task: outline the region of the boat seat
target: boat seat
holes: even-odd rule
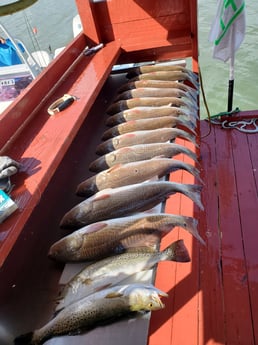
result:
[[[12,179],[14,187],[10,197],[18,204],[18,209],[0,225],[0,266],[2,266],[41,197],[61,161],[76,135],[107,78],[120,53],[120,45],[114,41],[107,44],[93,56],[84,56],[83,51],[87,45],[85,34],[81,34],[55,59],[60,59],[60,63],[48,66],[37,79],[33,81],[23,94],[21,99],[20,95],[0,118],[0,154],[9,156],[22,164],[21,172],[15,175]],[[65,94],[74,95],[76,99],[71,106],[52,116],[48,114],[47,110],[50,105]]]

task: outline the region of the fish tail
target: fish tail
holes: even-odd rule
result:
[[[174,242],[163,251],[164,254],[166,254],[166,260],[169,260],[179,262],[189,262],[190,260],[189,252],[188,251],[182,239],[181,239]]]
[[[17,345],[30,345],[35,344],[32,341],[33,336],[33,332],[30,332],[19,336],[14,339],[14,344]]]

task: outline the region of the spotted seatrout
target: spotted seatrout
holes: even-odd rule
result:
[[[94,161],[90,163],[89,167],[90,171],[95,172],[99,172],[107,169],[117,164],[121,164],[143,160],[152,159],[150,158],[158,157],[171,158],[181,153],[185,154],[195,161],[197,161],[197,157],[196,154],[186,147],[178,144],[172,143],[151,143],[149,144],[142,144],[124,147],[111,152],[104,155],[98,158]]]
[[[102,289],[116,285],[133,274],[143,271],[151,269],[161,261],[189,262],[190,260],[189,254],[183,240],[177,240],[171,244],[165,249],[163,251],[151,252],[146,251],[130,252],[109,257],[98,261],[87,266],[70,280],[64,287],[60,296],[56,310],[59,310],[76,301]]]
[[[198,109],[197,104],[190,99],[189,100],[176,97],[143,97],[139,98],[133,98],[126,100],[121,100],[111,104],[107,109],[107,113],[111,115],[112,115],[127,109],[131,109],[135,107],[144,106],[153,107],[171,105],[169,106],[185,107],[191,111],[195,111]]]
[[[182,161],[168,158],[152,158],[154,159],[140,161],[117,165],[107,170],[105,170],[87,179],[79,184],[75,193],[80,196],[88,197],[96,193],[101,190],[109,188],[114,188],[146,181],[156,176],[160,178],[174,171],[181,169],[187,171],[199,179],[199,170],[193,166]]]
[[[176,128],[164,128],[160,128],[152,130],[144,130],[131,132],[119,135],[109,139],[98,145],[95,152],[99,155],[102,155],[124,147],[142,144],[159,143],[164,143],[168,141],[172,141],[177,138],[182,138],[192,142],[196,147],[197,145],[195,136],[183,130]]]
[[[176,193],[180,193],[185,195],[195,202],[202,210],[203,208],[200,197],[200,192],[202,188],[200,185],[184,184],[162,181],[155,181],[124,186],[112,189],[107,189],[99,192],[78,204],[65,214],[61,221],[60,226],[63,228],[70,228],[75,229],[102,220],[130,215],[134,213],[149,210],[160,203],[165,201],[167,197]]]
[[[106,122],[106,125],[111,126],[128,121],[135,120],[153,118],[158,118],[167,116],[171,116],[176,117],[180,116],[183,118],[190,120],[195,123],[198,117],[197,112],[191,112],[185,109],[177,107],[168,106],[154,107],[137,107],[130,109],[125,110],[109,117]]]
[[[157,241],[178,226],[187,231],[203,244],[204,243],[197,230],[198,221],[194,218],[181,215],[177,215],[162,213],[140,213],[132,216],[115,218],[93,223],[83,227],[62,238],[51,246],[48,255],[52,259],[62,262],[95,261],[105,257],[123,253],[127,250],[132,248],[136,249],[140,247],[149,247],[151,250],[156,248]]]
[[[106,140],[115,136],[136,131],[143,130],[151,130],[161,128],[181,127],[194,133],[194,129],[195,125],[192,121],[181,117],[168,116],[164,116],[164,117],[133,120],[119,124],[115,126],[110,128],[104,132],[102,136],[102,140]]]
[[[15,345],[27,344],[36,345],[42,344],[47,340],[51,338],[63,335],[74,335],[91,329],[102,323],[112,322],[132,312],[145,311],[152,311],[164,308],[164,305],[161,301],[160,297],[167,297],[167,294],[151,285],[137,284],[130,284],[117,286],[97,292],[74,303],[73,303],[62,310],[43,327],[32,332],[18,337],[14,341]]]

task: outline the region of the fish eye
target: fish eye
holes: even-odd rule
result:
[[[151,303],[153,302],[149,303],[149,308],[152,308],[153,307],[153,303]]]

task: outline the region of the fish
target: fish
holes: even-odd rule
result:
[[[190,120],[185,119],[180,117],[168,116],[164,116],[164,117],[133,120],[122,123],[112,127],[105,131],[104,132],[101,138],[102,140],[106,140],[119,135],[136,131],[143,130],[151,130],[161,128],[169,128],[179,126],[185,129],[190,130],[194,133],[195,124]]]
[[[169,143],[159,143],[141,144],[124,147],[113,151],[102,156],[91,162],[89,166],[89,170],[93,172],[99,172],[107,169],[117,164],[122,164],[141,160],[145,160],[150,159],[156,157],[160,157],[171,158],[181,153],[185,154],[195,161],[197,161],[197,157],[195,153],[186,147],[175,143]]]
[[[138,89],[129,90],[119,94],[115,97],[114,102],[120,101],[121,100],[125,100],[133,98],[152,97],[184,97],[188,98],[191,97],[191,93],[182,90],[178,88],[136,88]]]
[[[184,118],[191,120],[195,124],[198,117],[197,112],[191,112],[186,109],[175,107],[169,106],[165,106],[155,107],[137,107],[130,109],[128,109],[110,116],[106,121],[106,125],[111,126],[128,121],[133,120],[145,119],[150,118],[158,118],[166,116],[172,116],[176,117],[181,116]]]
[[[125,91],[131,90],[139,88],[177,88],[191,94],[192,98],[196,100],[198,95],[198,90],[192,88],[192,87],[181,82],[176,81],[156,80],[146,80],[142,80],[130,81],[126,83],[125,83],[121,86],[120,87],[117,92],[121,93]]]
[[[151,251],[156,249],[157,241],[178,226],[187,231],[201,243],[206,244],[200,236],[197,228],[198,222],[195,218],[182,215],[178,215],[166,213],[139,213],[131,216],[107,219],[84,226],[77,230],[63,237],[51,245],[48,253],[48,257],[53,260],[60,262],[72,262],[95,261],[110,256],[123,253],[132,248],[137,249],[143,247],[149,247]]]
[[[106,109],[107,114],[112,115],[127,109],[130,109],[141,106],[147,106],[151,107],[164,106],[171,105],[169,106],[185,107],[190,110],[195,111],[198,109],[197,105],[196,103],[189,100],[184,99],[176,97],[142,97],[140,98],[133,98],[126,100],[122,100],[115,102],[108,106],[107,111]]]
[[[147,130],[135,131],[119,135],[109,139],[101,143],[97,146],[95,151],[98,155],[102,155],[113,151],[127,146],[131,146],[140,144],[161,143],[169,141],[172,141],[177,138],[182,138],[191,142],[197,147],[196,139],[194,135],[187,132],[178,128],[168,128],[160,128],[151,130]]]
[[[190,82],[197,91],[199,87],[199,83],[195,75],[191,75],[187,73],[185,73],[181,71],[153,71],[155,72],[151,72],[140,74],[135,77],[130,79],[131,83],[140,80],[153,80],[174,81],[186,81]]]
[[[102,171],[97,174],[90,177],[82,182],[77,186],[76,193],[79,196],[88,197],[104,189],[120,187],[126,185],[138,183],[146,181],[156,176],[160,178],[174,171],[181,169],[187,171],[194,176],[199,179],[199,170],[193,166],[182,161],[169,158],[155,158],[147,160],[139,161],[116,165],[109,169]]]
[[[32,332],[19,336],[14,339],[14,344],[19,345],[23,344],[38,345],[42,344],[49,339],[63,335],[76,335],[96,327],[104,323],[114,322],[124,316],[129,315],[133,312],[148,311],[153,311],[161,309],[165,307],[161,300],[161,297],[168,297],[166,293],[156,288],[152,285],[144,284],[128,284],[126,285],[121,285],[99,291],[76,302],[59,311],[51,320],[42,327]]]
[[[198,79],[197,75],[192,71],[184,66],[183,66],[176,64],[155,64],[151,65],[144,65],[132,68],[127,74],[127,78],[131,78],[141,74],[148,73],[164,71],[165,72],[171,72],[176,71],[176,72],[180,71],[189,75],[196,79]]]
[[[68,282],[64,287],[58,299],[56,310],[59,310],[78,300],[103,289],[111,287],[119,283],[123,280],[139,272],[145,271],[154,268],[155,265],[162,261],[186,262],[190,261],[189,253],[182,239],[179,239],[171,244],[162,251],[150,252],[146,252],[142,251],[138,252],[130,252],[108,257],[93,263],[85,267]]]
[[[84,200],[75,206],[62,217],[60,224],[60,228],[74,229],[79,228],[92,223],[111,218],[126,216],[138,212],[146,211],[163,202],[171,195],[178,193],[184,194],[194,202],[203,210],[203,206],[201,202],[200,193],[202,186],[193,184],[183,184],[174,182],[162,181],[152,181],[145,183],[141,183],[109,189],[103,190]]]

